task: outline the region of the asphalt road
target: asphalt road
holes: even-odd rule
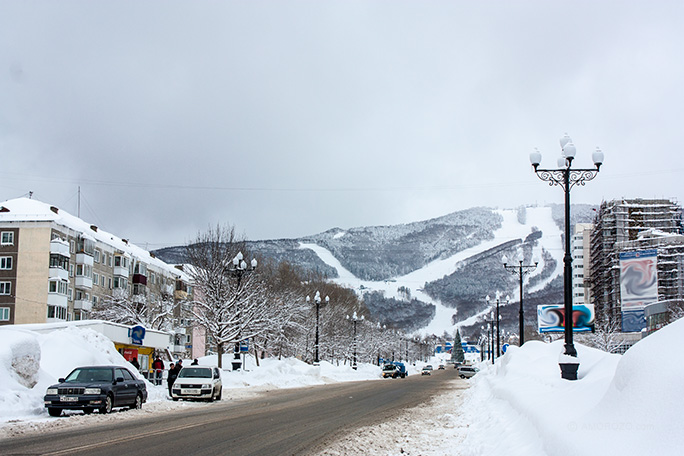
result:
[[[381,422],[412,407],[428,402],[432,397],[452,388],[451,380],[457,379],[457,373],[453,368],[442,371],[436,371],[430,376],[413,375],[403,379],[389,379],[378,381],[354,382],[286,390],[274,390],[249,400],[219,402],[200,407],[162,413],[145,419],[115,420],[102,425],[72,428],[0,441],[0,455],[95,455],[99,456],[141,454],[146,455],[299,455],[325,447],[326,441],[356,428]]]

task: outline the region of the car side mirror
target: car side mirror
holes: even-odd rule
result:
[[[59,383],[63,383],[65,382],[65,378],[59,378],[58,381]]]
[[[120,383],[124,382],[124,378],[122,377],[117,377],[115,381],[115,383]]]

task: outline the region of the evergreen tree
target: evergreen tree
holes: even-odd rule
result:
[[[463,363],[465,360],[465,356],[464,351],[462,346],[461,337],[458,329],[455,336],[454,345],[452,351],[452,361],[454,362]]]

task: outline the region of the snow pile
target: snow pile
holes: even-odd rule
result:
[[[684,319],[662,329],[636,344],[622,356],[608,354],[576,344],[580,363],[578,381],[565,381],[560,378],[558,358],[563,349],[563,340],[552,343],[527,342],[522,349],[513,346],[496,365],[482,364],[482,371],[473,378],[471,388],[464,403],[462,419],[470,428],[461,448],[462,454],[483,455],[538,455],[669,454],[684,454],[684,443],[679,434],[684,412],[678,399],[684,372],[684,365],[675,352],[684,336]]]

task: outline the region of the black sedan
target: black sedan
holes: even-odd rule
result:
[[[128,406],[130,408],[141,408],[143,403],[147,400],[147,390],[144,382],[136,378],[127,368],[118,366],[89,366],[76,368],[65,378],[60,378],[58,384],[49,387],[44,398],[44,403],[50,416],[59,416],[63,410],[83,410],[87,415],[97,409],[101,413],[110,413],[114,407]]]

